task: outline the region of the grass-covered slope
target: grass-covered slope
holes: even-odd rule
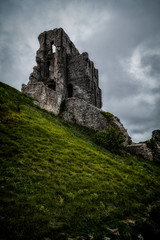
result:
[[[112,154],[106,150],[97,146],[94,142],[94,132],[90,130],[76,125],[70,124],[39,108],[33,104],[31,100],[18,91],[2,83],[0,85],[0,107],[1,119],[0,126],[1,130],[0,187],[0,239],[27,239],[31,240],[50,239],[107,239],[106,237],[113,239],[138,239],[140,233],[145,239],[159,239],[160,233],[160,167],[154,163],[147,161],[125,153],[120,156]]]

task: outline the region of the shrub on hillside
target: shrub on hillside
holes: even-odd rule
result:
[[[108,127],[107,131],[98,131],[95,135],[95,142],[99,145],[111,151],[112,152],[117,152],[123,147],[122,142],[123,144],[124,138],[122,136],[121,132],[117,129],[113,127],[109,128]]]

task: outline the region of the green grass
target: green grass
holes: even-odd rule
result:
[[[160,210],[160,166],[155,163],[147,161],[124,152],[120,155],[116,155],[95,144],[94,139],[95,132],[87,128],[66,122],[33,104],[31,100],[18,91],[2,83],[0,85],[0,107],[1,119],[0,123],[1,133],[0,188],[0,238],[4,240],[16,239],[31,240],[38,240],[47,238],[54,239],[91,239],[102,240],[106,237],[113,239],[137,239],[138,234],[142,234],[145,239],[159,239],[160,233],[160,220],[159,216]]]

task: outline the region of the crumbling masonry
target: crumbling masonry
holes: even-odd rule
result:
[[[94,66],[93,62],[89,60],[87,52],[80,54],[63,29],[60,28],[41,33],[38,38],[40,43],[40,47],[36,54],[36,58],[37,66],[33,70],[30,76],[30,80],[28,86],[23,85],[22,91],[28,94],[39,101],[41,106],[57,114],[59,113],[60,109],[61,102],[65,99],[73,97],[78,99],[82,99],[86,102],[100,108],[102,107],[101,89],[99,88],[98,71]],[[41,96],[36,96],[36,91],[39,95],[39,88],[42,88]],[[47,92],[46,92],[44,87],[48,87]]]
[[[111,122],[107,120],[101,112],[102,100],[101,90],[99,87],[98,70],[94,67],[94,63],[89,58],[86,52],[80,54],[76,48],[62,28],[42,32],[38,38],[40,45],[40,47],[36,54],[36,58],[37,66],[34,67],[29,79],[28,85],[22,84],[22,92],[28,96],[33,98],[35,103],[41,107],[57,115],[59,114],[63,119],[97,130],[106,130],[106,127],[112,126],[118,128],[121,132],[124,138],[124,146],[129,145],[128,151],[140,154],[145,157],[151,160],[154,160],[154,155],[152,151],[148,150],[146,144],[141,144],[140,146],[131,144],[131,139],[126,130],[123,126],[118,118],[114,117]],[[156,146],[154,149],[158,149]]]

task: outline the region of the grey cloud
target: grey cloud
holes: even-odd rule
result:
[[[142,58],[142,64],[145,66],[150,66],[151,68],[151,73],[150,71],[151,75],[153,75],[154,77],[154,74],[157,78],[157,74],[160,75],[160,55],[156,54],[155,54],[145,57]]]

